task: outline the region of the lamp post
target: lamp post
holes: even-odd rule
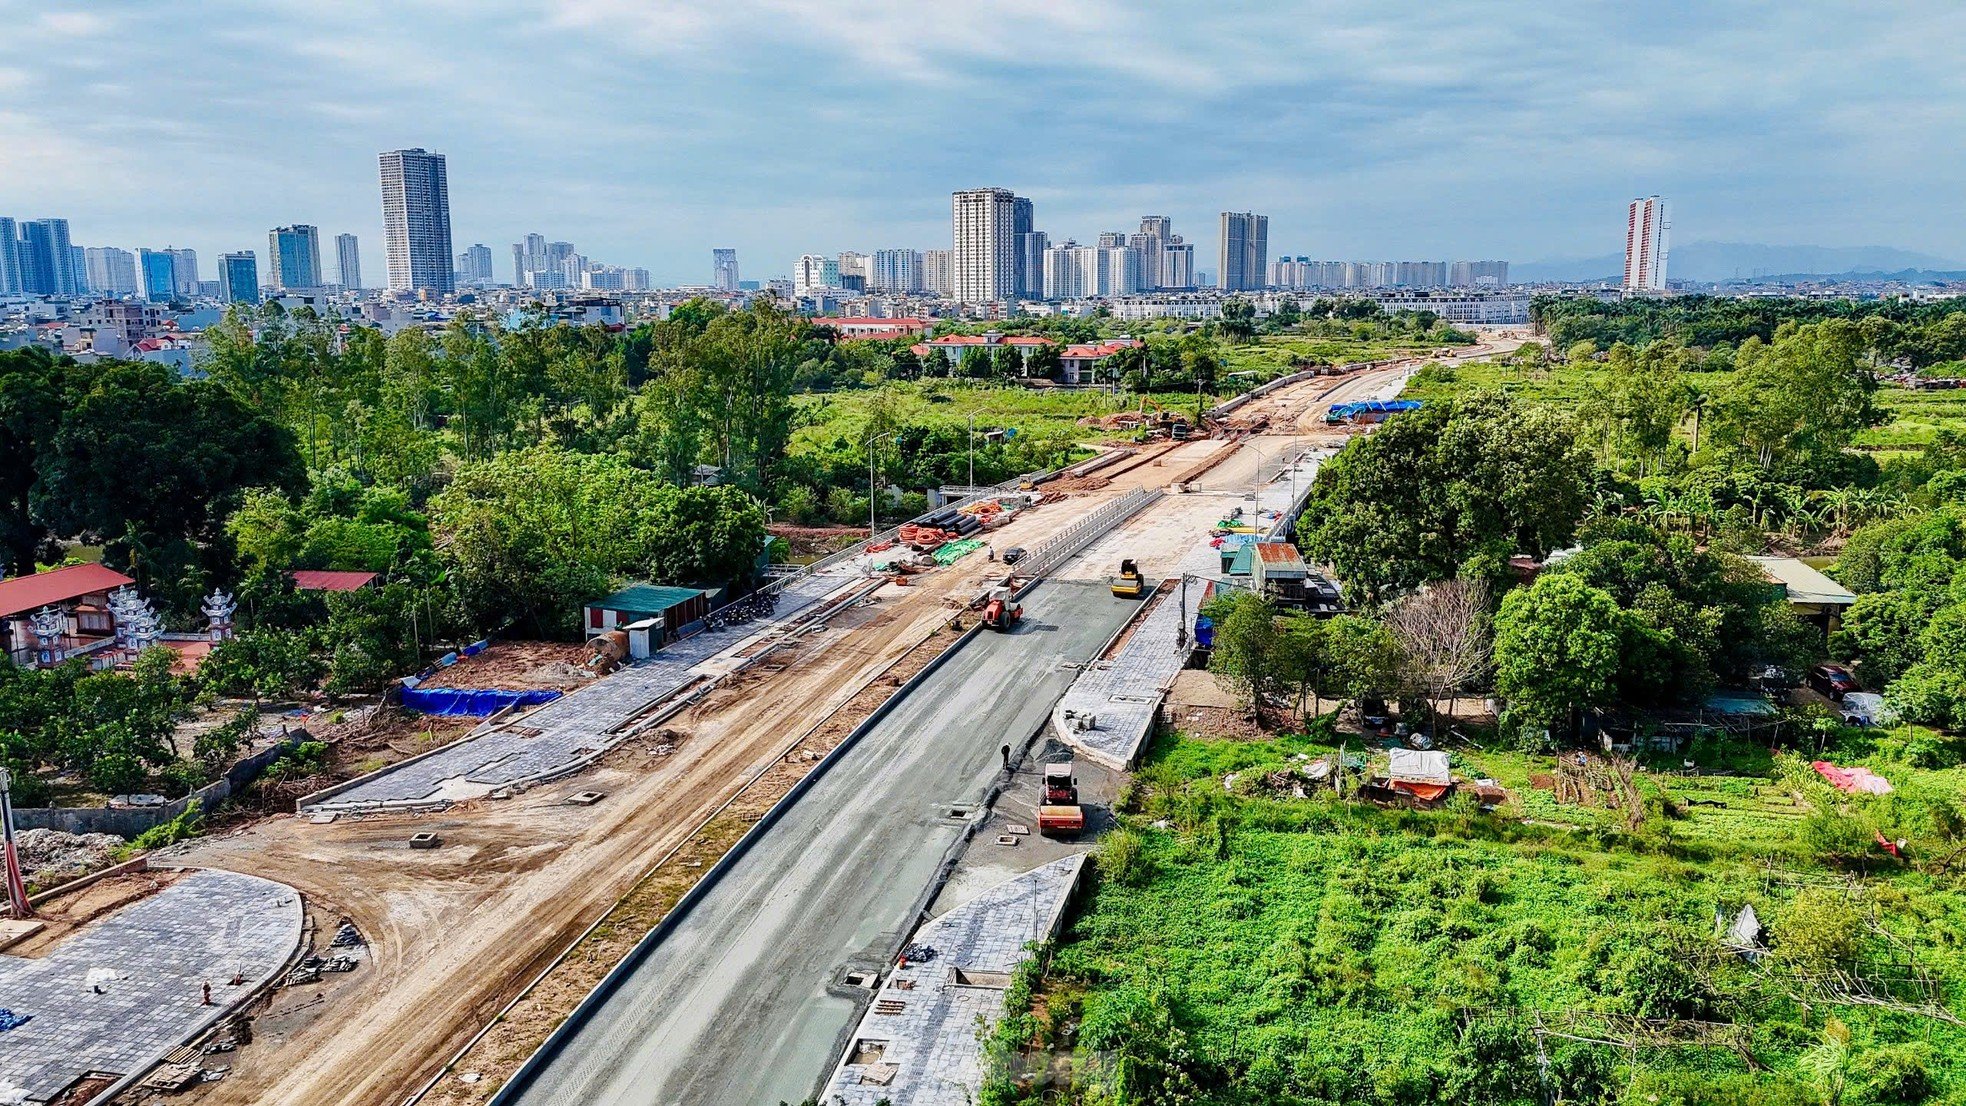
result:
[[[973,492],[975,487],[974,474],[974,450],[975,416],[973,412],[968,418],[968,473],[967,486]]]
[[[875,461],[876,457],[875,446],[882,441],[897,438],[899,431],[890,434],[869,436],[866,443],[869,456],[869,488],[870,540],[878,533],[876,511]]]

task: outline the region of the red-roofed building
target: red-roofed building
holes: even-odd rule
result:
[[[939,353],[950,367],[956,366],[969,348],[983,348],[991,350],[1000,345],[1018,350],[1023,363],[1027,364],[1032,353],[1037,349],[1057,345],[1053,340],[1039,336],[1004,335],[994,330],[981,335],[945,335],[911,347],[914,353],[928,363],[931,353]]]
[[[56,663],[64,657],[94,651],[113,643],[116,623],[107,603],[110,591],[135,583],[131,578],[97,563],[65,567],[0,582],[0,645],[17,664]],[[40,657],[33,625],[34,616],[43,610],[51,611],[60,631],[51,644],[59,656]]]
[[[818,317],[811,320],[814,325],[830,327],[846,340],[881,340],[917,336],[926,332],[933,320],[910,317]]]
[[[362,571],[296,570],[291,573],[296,589],[303,591],[352,592],[367,587],[378,578],[379,573]]]
[[[1096,381],[1098,368],[1108,359],[1122,350],[1144,346],[1144,342],[1129,337],[1092,343],[1073,344],[1061,350],[1060,358],[1063,369],[1063,381],[1068,384],[1090,383]]]

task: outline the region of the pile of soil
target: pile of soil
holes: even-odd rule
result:
[[[812,527],[782,523],[769,525],[766,529],[771,536],[785,540],[790,548],[790,556],[796,560],[816,559],[844,548],[866,536],[864,528],[856,527],[816,526]]]
[[[125,844],[125,838],[102,833],[73,834],[51,829],[35,828],[18,833],[16,839],[24,880],[38,885],[53,886],[109,865],[115,850]]]
[[[524,641],[497,641],[474,656],[465,657],[422,682],[422,687],[524,691],[546,689],[566,691],[582,686],[593,678],[584,667],[587,656],[586,646],[576,643]]]

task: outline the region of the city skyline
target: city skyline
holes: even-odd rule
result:
[[[1621,252],[1615,221],[1632,195],[1672,195],[1680,227],[1706,239],[1833,246],[1892,245],[1966,257],[1959,190],[1938,150],[1959,136],[1963,91],[1942,46],[1966,27],[1966,13],[1928,4],[1851,15],[1822,5],[1791,6],[1752,20],[1695,19],[1682,10],[1601,13],[1551,7],[1504,20],[1465,4],[1398,16],[1347,5],[1319,14],[1264,6],[1183,34],[1170,15],[1123,16],[1100,3],[998,8],[987,20],[881,4],[818,8],[790,5],[769,21],[695,3],[649,6],[613,0],[561,11],[534,4],[503,4],[494,31],[460,30],[445,11],[353,6],[318,12],[218,4],[199,13],[221,30],[202,65],[128,85],[107,63],[159,14],[104,5],[24,10],[0,55],[0,141],[17,154],[0,167],[0,192],[17,218],[67,217],[84,246],[182,241],[209,257],[262,244],[267,228],[301,222],[364,238],[371,274],[383,271],[372,161],[378,151],[419,145],[450,157],[456,242],[501,245],[540,224],[573,241],[608,242],[611,261],[648,267],[662,283],[703,282],[710,248],[736,248],[756,278],[784,275],[803,250],[941,248],[950,192],[996,181],[1035,201],[1052,239],[1089,236],[1148,211],[1168,214],[1211,259],[1214,220],[1223,209],[1268,213],[1275,247],[1327,257],[1511,257],[1523,261]],[[623,94],[604,122],[576,128],[516,84],[522,48],[576,52]],[[904,92],[911,111],[863,134],[840,126],[844,104],[879,87]],[[284,75],[339,92],[270,106],[260,95],[279,42]],[[1910,110],[1861,77],[1866,60],[1888,56],[1903,82],[1931,90]],[[818,130],[832,153],[819,165],[778,154]],[[1881,194],[1864,179],[1875,165],[1891,165],[1895,187]],[[436,39],[443,50],[412,64],[409,44]],[[791,84],[730,76],[754,71],[796,74]],[[1773,76],[1750,63],[1779,53],[1790,60]],[[894,158],[894,149],[927,147],[931,156]],[[959,126],[964,143],[928,142]],[[656,84],[675,96],[636,96]],[[865,43],[898,40],[885,55]]]

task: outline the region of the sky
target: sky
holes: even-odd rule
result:
[[[428,0],[0,1],[0,215],[68,217],[76,244],[198,248],[209,278],[218,252],[265,248],[268,228],[297,222],[361,236],[368,284],[383,277],[377,152],[415,145],[447,154],[455,245],[490,244],[499,279],[510,279],[510,244],[529,230],[574,243],[594,261],[647,267],[658,282],[708,282],[712,247],[737,247],[745,279],[787,274],[801,252],[948,247],[951,190],[1003,185],[1035,200],[1038,228],[1083,241],[1165,213],[1212,270],[1221,210],[1268,213],[1271,253],[1329,258],[1565,258],[1621,252],[1625,203],[1654,192],[1672,199],[1675,240],[1901,247],[1965,259],[1966,5],[1950,2],[1618,3],[1595,0],[1159,4],[1093,0]]]

